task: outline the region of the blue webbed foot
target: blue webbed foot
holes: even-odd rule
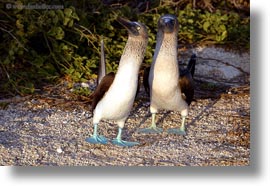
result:
[[[173,134],[182,135],[186,135],[186,133],[184,129],[174,128],[170,129],[169,128],[167,132]]]
[[[92,137],[86,138],[86,142],[88,142],[94,144],[107,144],[107,140],[108,141],[104,136],[98,135],[93,135]]]
[[[108,141],[104,136],[98,135],[97,131],[98,129],[98,124],[96,124],[98,123],[94,124],[94,132],[92,136],[93,137],[90,137],[86,138],[86,142],[88,142],[94,144],[107,144],[107,140]]]
[[[185,128],[185,118],[187,117],[183,116],[182,118],[182,122],[180,127],[178,128],[176,128],[168,129],[168,133],[170,133],[180,135],[186,135]]]
[[[129,147],[141,144],[137,142],[132,142],[126,141],[119,139],[116,138],[112,140],[112,144],[124,147]]]
[[[155,134],[162,133],[163,131],[163,129],[156,126],[155,119],[156,114],[154,113],[152,113],[152,122],[150,127],[141,129],[139,129],[136,131],[140,133]]]
[[[122,132],[122,128],[120,127],[119,126],[118,133],[118,134],[116,138],[112,140],[112,144],[124,147],[129,147],[137,145],[139,145],[139,143],[137,142],[133,142],[125,141],[121,139]]]
[[[151,127],[147,128],[139,129],[137,131],[140,133],[145,133],[150,134],[148,133],[153,134],[162,133],[163,131],[163,129],[158,127]]]

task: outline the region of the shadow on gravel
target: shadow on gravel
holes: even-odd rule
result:
[[[16,132],[4,131],[0,131],[0,144],[4,146],[6,148],[14,148],[19,147],[23,144],[20,143],[20,137]]]

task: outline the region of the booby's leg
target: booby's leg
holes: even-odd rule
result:
[[[186,135],[185,128],[185,118],[187,117],[183,116],[182,117],[182,122],[180,128],[178,128],[168,129],[168,133],[176,134],[181,135]]]
[[[149,128],[139,129],[138,128],[138,132],[143,133],[160,133],[164,130],[162,128],[158,128],[156,125],[155,119],[156,113],[152,113],[152,122],[150,127]]]
[[[107,140],[104,136],[98,135],[97,128],[98,130],[98,124],[94,124],[94,132],[92,136],[93,137],[90,137],[86,138],[86,141],[93,144],[107,144]]]
[[[112,143],[115,145],[122,146],[126,146],[131,147],[129,146],[139,145],[139,143],[137,142],[131,142],[125,141],[121,139],[122,132],[122,128],[120,127],[119,126],[118,133],[118,134],[116,138],[112,140]]]

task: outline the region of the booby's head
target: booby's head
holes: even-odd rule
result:
[[[167,15],[164,15],[159,19],[158,24],[158,30],[162,30],[165,33],[172,33],[176,31],[177,33],[179,26],[179,24],[176,16],[169,14],[165,14]]]
[[[119,17],[118,16],[117,21],[127,29],[130,37],[141,37],[145,39],[148,37],[147,29],[145,25],[139,22],[133,22],[123,18]]]

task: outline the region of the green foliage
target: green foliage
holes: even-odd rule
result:
[[[249,17],[245,18],[241,18],[237,13],[231,12],[218,10],[212,13],[198,9],[194,10],[189,3],[184,10],[180,10],[178,16],[179,21],[181,26],[180,31],[180,38],[183,43],[198,43],[225,44],[232,43],[240,45],[246,47],[249,42]]]
[[[75,89],[74,87],[73,93],[77,94],[78,95],[86,96],[90,96],[91,92],[89,89],[90,88],[80,87],[76,87]]]
[[[218,0],[217,9],[211,13],[208,9],[203,9],[199,7],[195,8],[187,0],[179,1],[163,1],[155,0],[148,3],[148,5],[146,0],[143,5],[139,2],[130,0],[117,3],[112,2],[107,4],[98,0],[84,1],[77,2],[71,1],[61,1],[55,0],[53,4],[59,5],[63,5],[63,9],[31,9],[21,8],[1,9],[0,12],[0,41],[0,78],[1,92],[14,95],[17,94],[28,94],[33,92],[47,83],[52,83],[63,76],[71,84],[77,82],[83,82],[96,76],[97,66],[100,59],[100,42],[102,37],[105,43],[106,63],[106,67],[108,72],[117,70],[118,64],[127,39],[127,31],[115,21],[117,16],[122,16],[145,23],[148,28],[149,34],[149,42],[145,58],[145,63],[151,63],[156,41],[157,22],[161,15],[169,13],[177,15],[180,22],[179,41],[182,46],[188,45],[205,44],[205,43],[242,46],[249,48],[249,16],[243,16],[233,11],[224,9],[225,4]],[[15,5],[40,4],[48,4],[46,1],[28,0],[15,1]],[[79,90],[75,93],[81,93],[85,94],[83,90]]]
[[[74,55],[76,56],[71,58],[73,58],[73,63],[69,68],[65,70],[66,75],[67,75],[72,78],[72,82],[84,82],[91,78],[92,74],[92,70],[90,69],[96,68],[96,64],[95,61],[89,59],[85,56],[82,57],[78,55]]]
[[[8,10],[5,17],[8,24],[2,26],[8,29],[1,29],[4,31],[3,40],[1,47],[1,56],[3,61],[1,61],[1,68],[7,73],[7,80],[3,86],[11,93],[18,94],[24,94],[33,93],[38,85],[42,86],[46,82],[48,82],[62,75],[71,66],[72,62],[71,54],[76,46],[70,38],[75,36],[70,35],[69,30],[73,25],[74,21],[79,21],[79,18],[75,11],[74,7],[69,8],[54,10],[42,10],[40,11],[28,9],[15,9]],[[17,0],[16,5],[23,4],[28,4]]]

